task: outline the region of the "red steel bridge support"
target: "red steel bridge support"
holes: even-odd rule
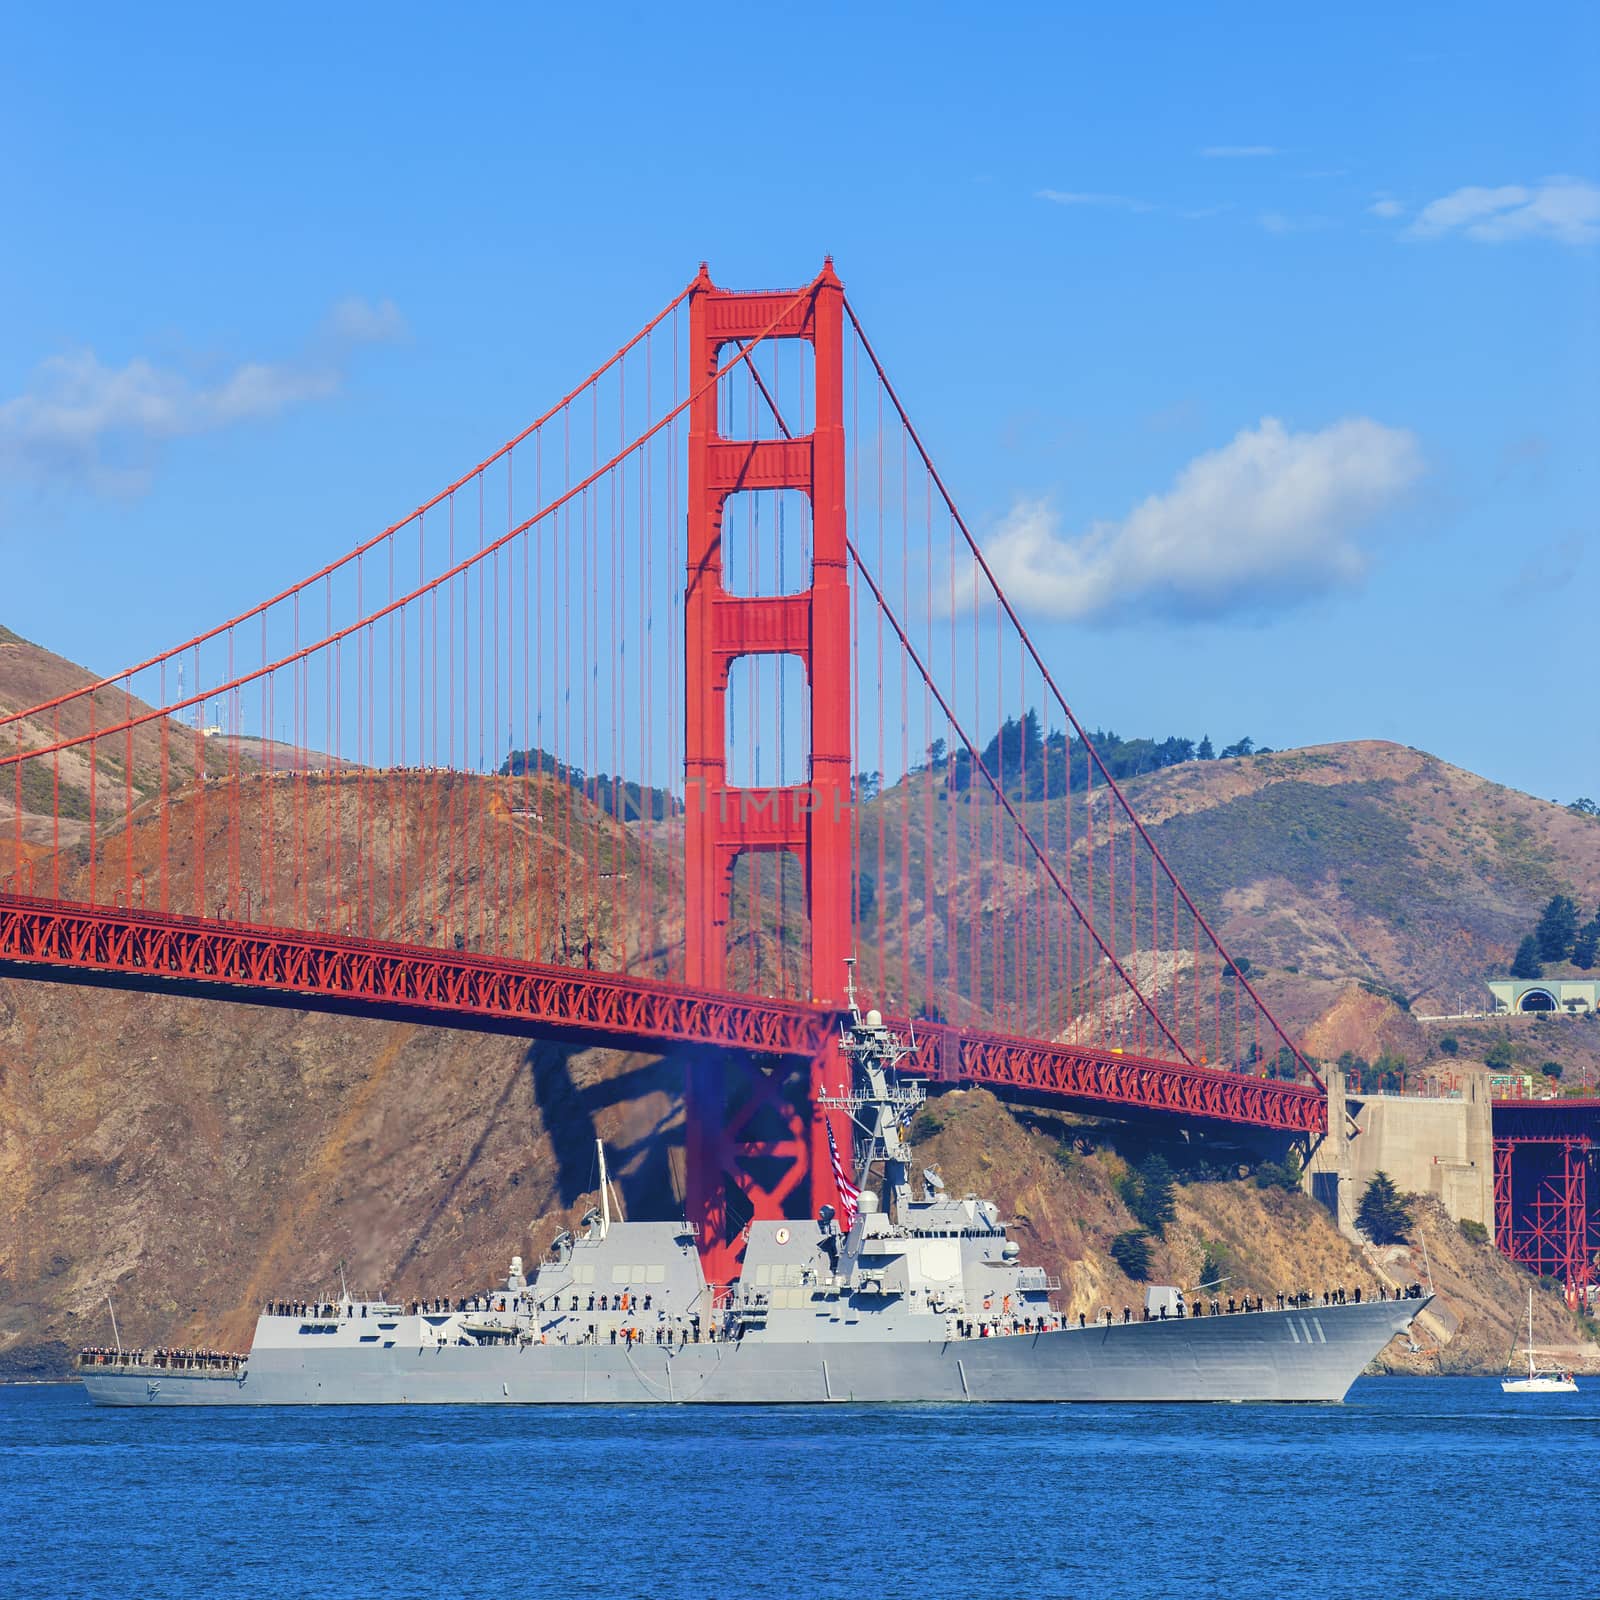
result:
[[[1598,1145],[1590,1132],[1570,1130],[1539,1132],[1496,1132],[1493,1144],[1495,1235],[1500,1252],[1542,1277],[1560,1278],[1570,1306],[1586,1305],[1600,1239],[1600,1216],[1590,1214],[1589,1170]]]
[[[686,976],[695,988],[722,989],[734,864],[743,852],[789,852],[801,861],[809,936],[809,989],[813,999],[838,1003],[852,943],[850,600],[845,520],[845,455],[842,364],[843,289],[829,262],[807,295],[719,291],[703,266],[690,299],[690,374],[699,391],[690,408],[685,616]],[[779,1068],[751,1073],[712,1055],[689,1063],[686,1092],[688,1216],[712,1281],[733,1277],[739,1231],[748,1216],[808,1215],[813,1205],[809,1174],[827,1169],[825,1120],[809,1113]],[[810,783],[762,790],[729,786],[726,755],[726,698],[733,662],[758,653],[798,657],[810,688]],[[722,437],[714,376],[730,352],[767,329],[771,338],[808,341],[815,358],[815,427],[809,435],[755,440]],[[725,588],[721,530],[729,499],[743,491],[801,490],[812,504],[813,560],[809,588],[775,598],[736,596]],[[831,1047],[810,1064],[805,1096],[812,1106],[838,1067]]]
[[[916,1023],[917,1048],[905,1070],[936,1082],[980,1085],[997,1091],[1097,1109],[1115,1106],[1203,1123],[1228,1123],[1316,1138],[1328,1132],[1328,1100],[1321,1087],[1173,1063],[1116,1050],[1091,1049],[1058,1042],[1032,1041],[933,1024]],[[894,1023],[903,1032],[913,1027],[909,1022]]]
[[[0,894],[0,974],[425,1023],[566,1040],[589,1046],[650,1051],[672,1046],[736,1056],[743,1072],[751,1061],[807,1068],[823,1056],[836,1034],[838,1012],[802,1003],[702,991],[644,978],[333,935]],[[946,1085],[977,1085],[1110,1112],[1127,1111],[1315,1136],[1326,1131],[1327,1099],[1315,1086],[1199,1068],[1114,1051],[917,1023],[918,1049],[907,1070]],[[909,1020],[890,1018],[891,1026],[906,1032]]]

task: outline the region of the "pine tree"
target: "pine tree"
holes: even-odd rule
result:
[[[1556,894],[1548,903],[1536,928],[1536,935],[1540,957],[1547,962],[1561,962],[1571,952],[1578,927],[1578,906],[1574,900],[1564,894]]]
[[[1149,1245],[1145,1235],[1141,1231],[1134,1230],[1119,1234],[1111,1241],[1110,1254],[1125,1275],[1137,1282],[1148,1281],[1150,1269]]]
[[[1145,1230],[1159,1237],[1164,1236],[1165,1225],[1175,1217],[1174,1178],[1170,1164],[1159,1153],[1152,1153],[1138,1168],[1125,1176],[1120,1187],[1122,1196],[1130,1211]]]
[[[1412,1222],[1411,1210],[1387,1174],[1379,1170],[1369,1183],[1358,1207],[1356,1218],[1357,1226],[1375,1244],[1406,1243]]]
[[[1197,760],[1208,761],[1215,759],[1214,748],[1208,734],[1205,734],[1195,752]]]
[[[1575,938],[1572,956],[1573,964],[1584,970],[1593,969],[1600,960],[1600,914],[1580,928]]]
[[[1543,977],[1543,970],[1540,960],[1540,945],[1535,935],[1529,934],[1522,939],[1511,966],[1511,977],[1524,980],[1537,979]]]

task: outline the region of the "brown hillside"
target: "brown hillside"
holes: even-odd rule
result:
[[[1586,913],[1600,904],[1600,820],[1490,782],[1414,749],[1375,740],[1179,765],[1128,782],[1125,792],[1158,846],[1232,953],[1250,960],[1253,980],[1277,1016],[1296,1034],[1325,1016],[1356,983],[1395,994],[1426,1015],[1486,1005],[1485,976],[1505,973],[1517,944],[1555,892],[1571,893]],[[1055,903],[1045,877],[1013,843],[1004,873],[986,869],[981,897],[964,878],[967,856],[951,848],[993,804],[978,792],[950,793],[940,773],[919,772],[874,801],[861,835],[872,845],[872,808],[885,813],[890,852],[878,870],[880,902],[892,908],[898,835],[931,836],[933,858],[957,862],[942,886],[951,903],[978,907],[987,947],[1025,951],[1041,905]],[[913,902],[902,920],[868,921],[862,941],[864,971],[881,943],[890,980],[905,970],[917,1004],[922,947],[944,945],[939,908]],[[1018,806],[1035,837],[1083,844],[1082,795],[1073,814],[1065,801],[1031,801]],[[1182,949],[1143,955],[1141,973],[1158,988],[1184,972],[1189,958]],[[1423,1034],[1395,1040],[1400,1053],[1427,1053]],[[1585,1057],[1600,1059],[1598,1040]]]
[[[1310,998],[1319,983],[1373,979],[1414,999],[1418,1010],[1448,1010],[1458,994],[1481,1000],[1484,973],[1502,969],[1552,893],[1571,892],[1584,907],[1600,904],[1600,823],[1561,806],[1500,786],[1416,750],[1375,740],[1169,768],[1131,785],[1130,798],[1191,891],[1203,895],[1222,917],[1220,932],[1231,948],[1272,969],[1274,988],[1292,997],[1295,976]]]
[[[1303,1033],[1303,1046],[1321,1060],[1335,1061],[1347,1052],[1371,1061],[1386,1054],[1413,1061],[1425,1057],[1430,1049],[1424,1028],[1390,999],[1352,983],[1340,993],[1329,1008]]]
[[[97,741],[91,758],[89,746],[64,750],[51,759],[0,770],[0,829],[5,841],[0,870],[8,869],[19,829],[25,841],[48,844],[54,836],[69,843],[86,834],[91,787],[108,814],[122,812],[129,783],[137,799],[159,793],[164,769],[170,786],[183,783],[198,770],[217,772],[227,765],[222,749],[210,747],[192,728],[162,717],[145,723],[124,736]],[[0,728],[0,756],[51,747],[147,714],[152,708],[134,696],[110,686]],[[43,705],[98,682],[98,676],[0,626],[0,718]],[[246,768],[255,765],[250,753],[237,758]],[[53,816],[57,833],[47,824]]]

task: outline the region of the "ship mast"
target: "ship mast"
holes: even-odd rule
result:
[[[854,985],[854,958],[847,958],[846,998],[851,1016],[840,1024],[840,1045],[851,1065],[851,1086],[847,1095],[818,1097],[820,1108],[847,1110],[857,1131],[855,1151],[858,1187],[866,1188],[874,1162],[884,1162],[885,1200],[892,1199],[894,1220],[904,1224],[910,1203],[909,1152],[904,1129],[926,1096],[920,1083],[900,1081],[896,1068],[917,1050],[914,1029],[907,1040],[888,1028],[876,1008],[861,1012]]]

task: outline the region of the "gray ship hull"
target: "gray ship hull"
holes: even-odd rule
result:
[[[799,1343],[760,1338],[674,1346],[552,1345],[362,1349],[256,1349],[238,1376],[107,1367],[83,1372],[89,1398],[110,1405],[634,1404],[810,1404],[834,1402],[1337,1402],[1393,1335],[1404,1331],[1427,1301],[1411,1300],[1076,1328],[1007,1337],[919,1342]]]

